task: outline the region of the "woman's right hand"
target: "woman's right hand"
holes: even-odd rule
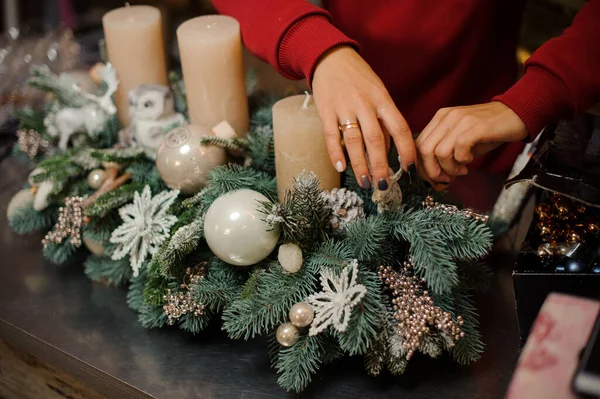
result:
[[[342,135],[358,184],[367,190],[374,183],[379,190],[387,190],[389,183],[389,171],[387,157],[391,136],[396,146],[405,169],[416,160],[415,144],[410,130],[404,118],[398,110],[382,82],[370,67],[355,50],[347,46],[341,46],[331,50],[323,56],[317,65],[313,77],[312,85],[315,103],[324,128],[326,142],[331,160],[335,168],[341,172],[347,167],[341,141]],[[358,122],[361,127],[348,129],[341,133],[339,127],[347,122]],[[368,158],[372,174],[369,173]]]

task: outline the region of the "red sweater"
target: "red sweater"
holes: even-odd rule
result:
[[[571,26],[559,37],[549,41],[536,51],[527,63],[524,77],[515,83],[517,67],[515,54],[524,5],[524,0],[325,0],[325,11],[304,0],[213,0],[214,4],[221,13],[233,16],[240,22],[243,42],[251,51],[271,64],[281,73],[291,79],[307,78],[310,83],[315,65],[322,53],[342,43],[354,46],[382,80],[413,132],[418,132],[424,128],[439,108],[484,103],[493,99],[504,103],[520,116],[533,138],[547,125],[563,117],[575,117],[600,100],[600,0],[591,0],[583,7]],[[511,143],[475,160],[471,166],[498,173],[506,173],[523,147],[523,143]]]

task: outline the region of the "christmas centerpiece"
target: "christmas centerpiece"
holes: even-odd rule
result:
[[[16,233],[44,232],[42,243],[45,258],[56,264],[66,263],[77,251],[90,251],[82,267],[91,280],[127,288],[127,304],[139,314],[140,323],[149,328],[172,326],[197,334],[218,318],[229,338],[249,340],[264,334],[273,338],[269,351],[281,385],[288,390],[303,391],[321,365],[351,355],[364,355],[367,373],[378,376],[384,370],[401,375],[416,352],[436,357],[446,352],[463,365],[475,361],[484,349],[471,296],[488,285],[490,271],[480,260],[491,250],[492,238],[486,217],[444,202],[442,195],[431,193],[417,177],[391,173],[391,187],[384,192],[360,189],[350,169],[340,175],[329,162],[318,117],[311,96],[299,95],[275,102],[269,95],[255,94],[248,98],[243,84],[239,27],[231,18],[213,16],[194,19],[183,24],[178,32],[184,75],[171,74],[167,86],[158,81],[121,84],[137,75],[120,74],[118,63],[129,38],[122,36],[116,45],[107,33],[108,55],[118,62],[99,68],[101,81],[96,95],[84,93],[68,79],[59,79],[43,68],[34,69],[31,84],[52,94],[44,111],[24,110],[18,114],[21,126],[14,153],[35,166],[26,188],[15,196],[8,209],[10,224]],[[112,18],[104,27],[112,31],[127,20]],[[128,99],[127,107],[111,102],[114,94]],[[230,58],[219,61],[215,47]],[[137,6],[113,11],[136,13]],[[144,10],[142,21],[156,22]],[[202,60],[202,70],[193,68]]]

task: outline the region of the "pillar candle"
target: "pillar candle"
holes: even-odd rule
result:
[[[246,92],[242,54],[242,48],[239,23],[231,17],[218,15],[210,15],[195,18],[185,22],[177,30],[177,35],[188,107],[191,123],[208,127],[212,127],[223,121],[227,121],[234,129],[239,137],[244,135],[249,127],[248,104]]]
[[[331,162],[328,153],[324,136],[323,128],[313,101],[309,96],[299,95],[285,98],[277,102],[273,107],[273,120],[276,172],[279,200],[283,201],[286,192],[292,187],[294,178],[298,176],[304,169],[314,172],[319,179],[323,189],[330,190],[340,186],[340,174],[336,171]]]
[[[129,124],[128,105],[128,95],[130,91],[141,84],[154,84],[167,85],[167,75],[165,55],[163,40],[162,23],[160,11],[156,7],[138,5],[119,8],[106,13],[102,20],[109,62],[115,67],[119,82],[119,86],[115,97],[119,120],[125,126]]]

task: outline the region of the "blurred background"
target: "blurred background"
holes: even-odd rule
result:
[[[15,106],[31,105],[40,99],[25,85],[31,65],[46,64],[56,73],[76,69],[86,70],[97,62],[102,60],[102,29],[101,20],[104,13],[111,9],[123,6],[125,2],[117,0],[0,0],[0,133],[12,131],[11,116]],[[550,38],[558,35],[569,25],[585,0],[528,0],[524,14],[521,37],[521,46],[515,55],[522,64],[533,51]],[[129,0],[130,5],[149,4],[161,9],[164,20],[166,49],[171,69],[178,66],[178,51],[175,32],[178,26],[187,19],[201,15],[215,13],[211,0],[174,0],[152,1]],[[304,90],[306,86],[305,82],[291,82],[278,75],[272,68],[245,52],[245,68],[253,73],[258,90],[265,90],[277,95]],[[319,6],[320,0],[310,0]]]

